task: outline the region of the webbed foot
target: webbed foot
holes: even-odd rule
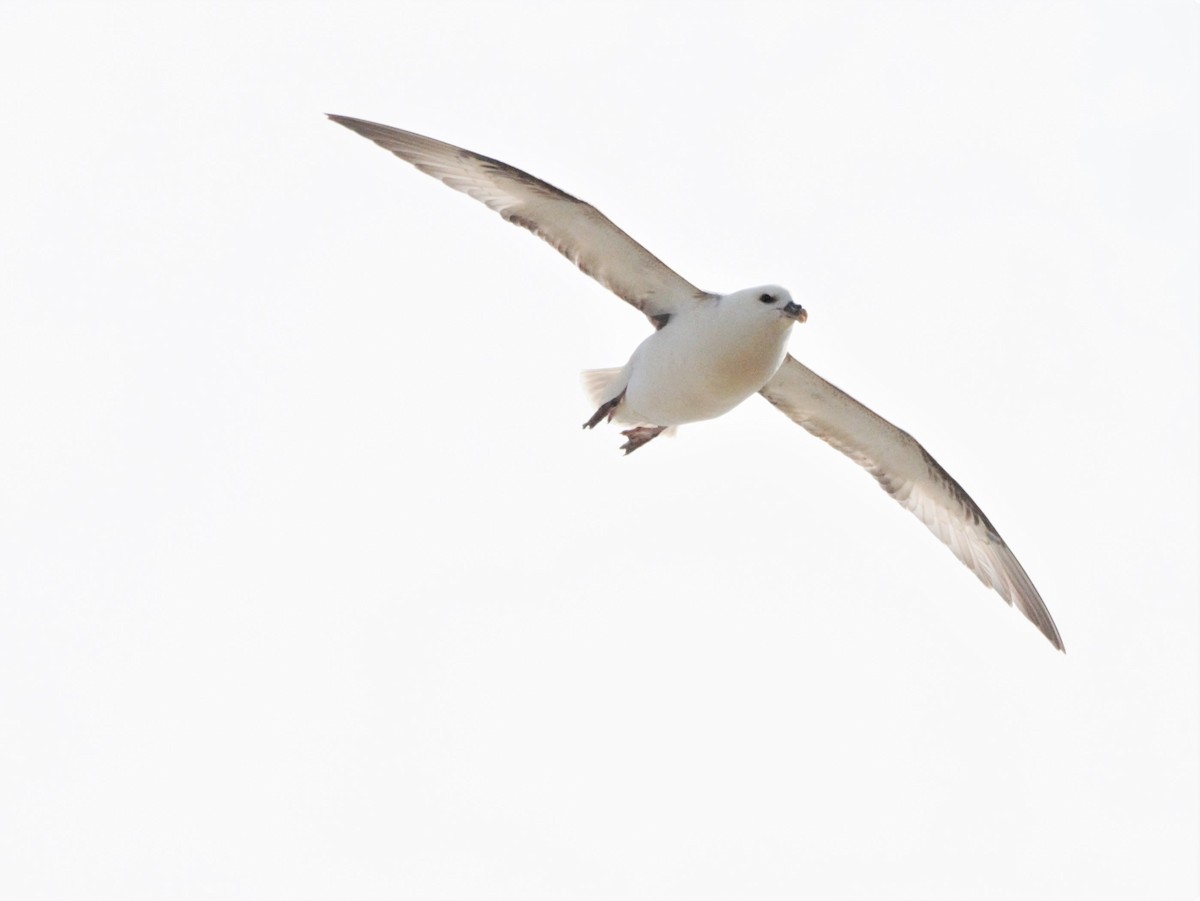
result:
[[[667,426],[639,426],[620,432],[629,440],[620,448],[627,455],[650,441],[666,430]]]

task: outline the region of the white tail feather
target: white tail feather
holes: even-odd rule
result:
[[[613,398],[619,392],[610,390],[622,372],[623,368],[616,368],[584,370],[581,374],[581,380],[584,388],[589,398],[597,407]]]

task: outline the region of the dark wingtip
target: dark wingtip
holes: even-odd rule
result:
[[[1059,633],[1055,625],[1051,621],[1045,624],[1039,623],[1035,623],[1044,636],[1048,639],[1054,648],[1065,655],[1065,646]]]
[[[374,124],[357,118],[338,114],[326,113],[328,119],[361,134],[360,126]]]

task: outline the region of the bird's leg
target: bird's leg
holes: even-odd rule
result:
[[[667,426],[640,426],[626,430],[621,433],[629,440],[620,448],[627,455],[650,441],[666,430]]]
[[[602,420],[606,418],[611,420],[617,408],[624,398],[626,392],[622,391],[620,395],[602,404],[593,415],[583,426],[584,429],[589,429],[594,427]]]

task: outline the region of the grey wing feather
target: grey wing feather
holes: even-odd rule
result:
[[[505,220],[524,227],[545,240],[590,276],[647,315],[657,326],[688,301],[711,297],[684,280],[592,206],[531,175],[499,161],[456,146],[402,130],[354,118],[330,114],[329,118],[369,139],[452,188],[473,197],[501,215]]]
[[[994,589],[1006,602],[1017,607],[1057,649],[1064,650],[1061,637],[1043,600],[1018,560],[981,510],[956,481],[913,438],[789,356],[760,393],[796,423],[842,452],[873,475],[886,492],[921,520],[985,585]]]

